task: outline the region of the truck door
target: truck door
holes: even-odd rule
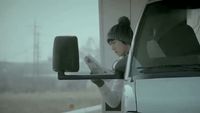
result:
[[[198,8],[189,10],[183,9],[173,8],[165,5],[161,2],[156,2],[147,5],[141,20],[136,34],[135,39],[132,44],[134,45],[131,51],[132,58],[131,56],[130,72],[129,76],[132,76],[135,83],[134,87],[136,92],[137,102],[137,111],[143,113],[200,113],[200,97],[199,99],[200,92],[199,88],[200,84],[200,20],[200,11]]]

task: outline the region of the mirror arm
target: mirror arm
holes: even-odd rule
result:
[[[98,79],[124,79],[124,77],[119,75],[111,74],[99,74],[85,75],[79,74],[81,75],[65,75],[65,73],[63,72],[58,72],[58,79],[61,80],[83,80]]]

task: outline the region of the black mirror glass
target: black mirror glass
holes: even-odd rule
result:
[[[79,56],[78,45],[78,41],[76,36],[56,36],[54,41],[53,50],[53,70],[57,72],[77,72],[79,69]]]

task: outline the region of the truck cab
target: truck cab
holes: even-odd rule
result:
[[[126,71],[124,77],[119,77],[111,74],[91,75],[72,75],[74,74],[65,75],[66,72],[77,72],[79,67],[78,60],[78,52],[77,39],[74,37],[63,36],[62,44],[65,40],[70,46],[65,47],[61,46],[60,42],[55,40],[54,45],[54,58],[53,65],[54,70],[58,72],[59,79],[69,80],[78,79],[80,80],[85,79],[123,79],[125,82],[123,95],[121,103],[117,108],[111,108],[106,103],[102,103],[102,113],[189,113],[200,113],[200,97],[199,99],[200,92],[199,88],[200,82],[200,7],[192,2],[184,2],[183,4],[176,5],[169,1],[163,0],[127,0],[123,1],[117,0],[99,0],[100,31],[101,64],[105,67],[111,67],[112,63],[116,57],[109,48],[106,42],[106,35],[111,25],[113,25],[120,16],[126,16],[130,18],[131,22],[131,26],[134,30],[134,34],[126,66]],[[58,52],[57,46],[59,43],[59,47],[66,51]],[[81,111],[76,113],[82,113]]]

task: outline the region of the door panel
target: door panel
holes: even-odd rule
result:
[[[136,81],[136,85],[138,104],[138,111],[142,113],[199,113],[200,111],[200,92],[199,88],[200,84],[200,77],[192,77],[190,78],[171,78],[151,79],[141,79]]]

